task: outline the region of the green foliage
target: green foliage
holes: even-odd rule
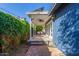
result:
[[[7,35],[12,37],[13,38],[17,37],[15,36],[20,36],[24,34],[25,33],[29,33],[29,26],[28,22],[24,21],[26,20],[21,20],[14,17],[8,14],[6,14],[2,12],[0,12],[0,34],[3,35]]]
[[[25,40],[27,35],[28,37],[30,30],[30,26],[28,22],[24,19],[25,20],[20,20],[21,24],[22,22],[21,34],[22,34],[21,36],[21,40],[22,42],[24,38]]]
[[[12,42],[15,41],[14,44],[16,44],[18,39],[18,41],[24,40],[28,37],[26,36],[29,36],[29,32],[31,32],[29,30],[30,26],[28,22],[24,19],[22,19],[22,20],[15,17],[11,15],[0,11],[0,36],[4,36],[4,38],[5,40],[9,39],[7,40],[10,41],[12,40]],[[0,39],[4,39],[3,38],[3,37],[0,37]],[[0,40],[0,41],[1,42],[3,41]],[[7,38],[5,38],[6,37],[7,35]],[[10,44],[11,44],[11,43],[10,42]]]
[[[4,45],[4,42],[1,38],[0,40],[0,44],[3,45]]]
[[[2,12],[0,12],[0,35],[6,35],[12,37],[13,39],[20,34],[17,33],[21,32],[19,31],[20,25],[20,24],[19,20],[12,16],[8,14],[6,14]]]
[[[43,26],[39,25],[36,26],[36,31],[38,32],[43,30]]]

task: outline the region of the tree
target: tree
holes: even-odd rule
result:
[[[43,26],[41,25],[37,25],[36,28],[36,32],[39,32],[43,30]]]

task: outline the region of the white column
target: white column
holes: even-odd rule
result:
[[[35,27],[35,36],[36,34],[36,25]]]
[[[32,24],[33,26],[33,37],[35,33],[34,32],[34,24]]]
[[[52,20],[52,40],[53,38],[53,18]]]
[[[31,34],[32,36],[31,24],[32,22],[30,18],[30,41],[32,38]]]

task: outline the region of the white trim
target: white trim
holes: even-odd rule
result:
[[[36,12],[31,12],[25,13],[29,15],[32,14],[30,15],[35,14],[48,14],[48,11],[40,11],[42,12],[38,11],[34,11]]]

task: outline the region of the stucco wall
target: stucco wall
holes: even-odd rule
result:
[[[55,38],[53,38],[57,48],[58,48],[62,51],[63,51],[65,55],[79,55],[79,4],[71,4],[69,5],[65,8],[61,11],[63,12],[60,12],[57,14],[56,15],[55,21],[53,23],[53,37]]]

